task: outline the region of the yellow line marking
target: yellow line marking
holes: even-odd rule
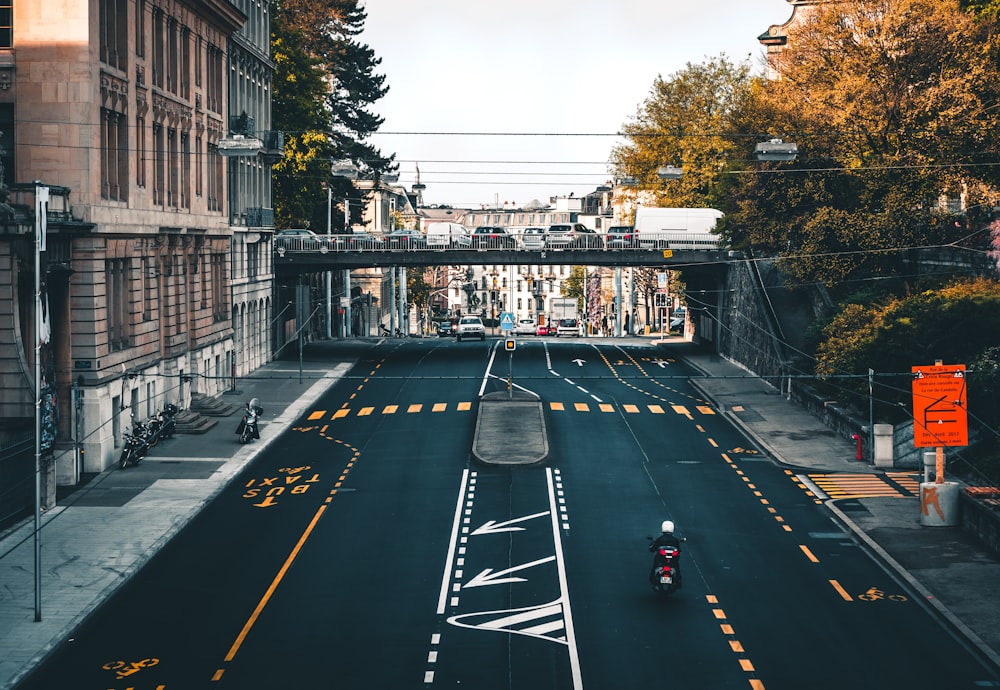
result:
[[[605,403],[601,403],[600,405],[599,403],[599,409],[603,412],[612,412],[615,410],[614,409],[613,405]]]
[[[457,406],[457,411],[467,411],[471,410],[471,402],[459,402]]]
[[[435,403],[432,407],[432,412],[444,412],[447,407],[447,403]]]
[[[623,404],[623,410],[627,413],[634,414],[639,412],[638,406],[631,404]]]
[[[714,595],[706,595],[706,602],[714,604],[718,603],[718,598]]]
[[[665,412],[663,408],[659,405],[647,405],[647,407],[651,413],[656,414],[664,414]]]
[[[700,412],[705,415],[714,415],[715,411],[711,407],[705,406],[696,406],[696,409]]]
[[[840,584],[837,580],[829,580],[830,583],[845,601],[853,601],[852,597]]]
[[[212,681],[216,681],[221,680],[223,673],[224,675],[224,670],[222,669],[218,669],[211,679]]]
[[[574,409],[579,412],[586,412],[590,409],[588,403],[574,403]]]
[[[346,417],[350,413],[350,409],[340,409],[335,412],[332,418],[335,419]]]
[[[382,414],[395,414],[398,408],[398,405],[388,405],[384,407]]]
[[[734,635],[734,630],[732,626],[728,624],[721,624],[720,627],[722,632],[727,635]]]
[[[735,640],[731,640],[729,643],[732,651],[736,653],[743,653],[744,651],[742,645],[739,641]]]
[[[749,672],[753,672],[754,668],[752,664],[749,659],[740,659],[740,664],[743,671]]]
[[[371,415],[374,410],[374,407],[363,407],[358,411],[358,416],[367,416]]]
[[[272,596],[326,509],[325,505],[319,507],[316,513],[287,558],[237,637],[224,659],[227,662],[232,661],[248,634]]]
[[[715,618],[721,620],[726,619],[726,615],[722,609],[717,608],[713,610],[713,614]]]
[[[711,438],[707,438],[708,442],[714,447],[719,447],[717,443]]]
[[[800,545],[800,548],[806,556],[810,561],[815,563],[819,563],[819,560],[811,551],[806,545]]]
[[[407,413],[417,413],[421,411],[423,406],[422,404],[411,404],[407,409]]]
[[[322,418],[326,414],[326,410],[319,410],[314,412],[307,417],[307,420],[312,421]]]
[[[563,403],[559,402],[550,402],[550,409],[554,411],[561,411],[565,409]]]
[[[672,405],[671,407],[675,413],[691,417],[690,413],[686,407],[682,405]]]

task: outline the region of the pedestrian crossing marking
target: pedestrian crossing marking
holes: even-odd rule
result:
[[[405,414],[416,414],[427,411],[435,413],[444,413],[450,409],[461,412],[467,412],[473,410],[473,403],[468,400],[455,403],[447,403],[441,402],[430,404],[415,403],[404,406],[395,404],[385,405],[380,408],[373,406],[365,406],[357,408],[344,407],[331,412],[325,409],[311,411],[306,415],[309,421],[335,420],[355,416],[359,417],[401,414],[405,410]],[[592,412],[611,413],[618,411],[627,414],[640,414],[644,412],[659,415],[666,414],[665,406],[657,404],[649,404],[645,405],[600,403],[549,401],[548,406],[551,411],[559,412],[569,410],[582,413]],[[916,495],[919,488],[906,472],[886,475],[894,481]],[[672,410],[693,420],[692,412],[680,405],[671,405]],[[702,414],[715,414],[711,409],[699,407],[698,412]]]
[[[915,475],[907,473],[870,474],[866,473],[847,473],[843,474],[808,474],[808,478],[830,499],[877,497],[916,497],[919,493],[919,486]]]
[[[715,411],[711,408],[707,406],[702,406],[700,405],[695,408],[700,412],[705,415],[714,415]]]

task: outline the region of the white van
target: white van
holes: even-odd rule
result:
[[[468,228],[458,223],[442,222],[428,225],[426,237],[428,248],[471,247],[471,234]]]
[[[722,211],[710,208],[677,208],[639,207],[636,211],[634,227],[635,231],[634,241],[640,248],[709,249],[717,249],[719,237],[714,232],[717,223],[724,215]]]

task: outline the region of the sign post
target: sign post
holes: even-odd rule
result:
[[[935,447],[935,483],[925,482],[920,486],[921,508],[921,524],[947,527],[958,523],[958,485],[954,482],[945,482],[945,465],[944,448],[948,446],[968,446],[966,368],[964,364],[954,365],[943,365],[941,360],[937,360],[933,366],[912,366],[912,382],[914,443],[915,447]]]

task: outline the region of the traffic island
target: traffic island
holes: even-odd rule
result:
[[[522,391],[486,393],[480,400],[472,452],[475,458],[488,465],[519,465],[534,464],[544,461],[549,454],[542,402],[537,396]]]

